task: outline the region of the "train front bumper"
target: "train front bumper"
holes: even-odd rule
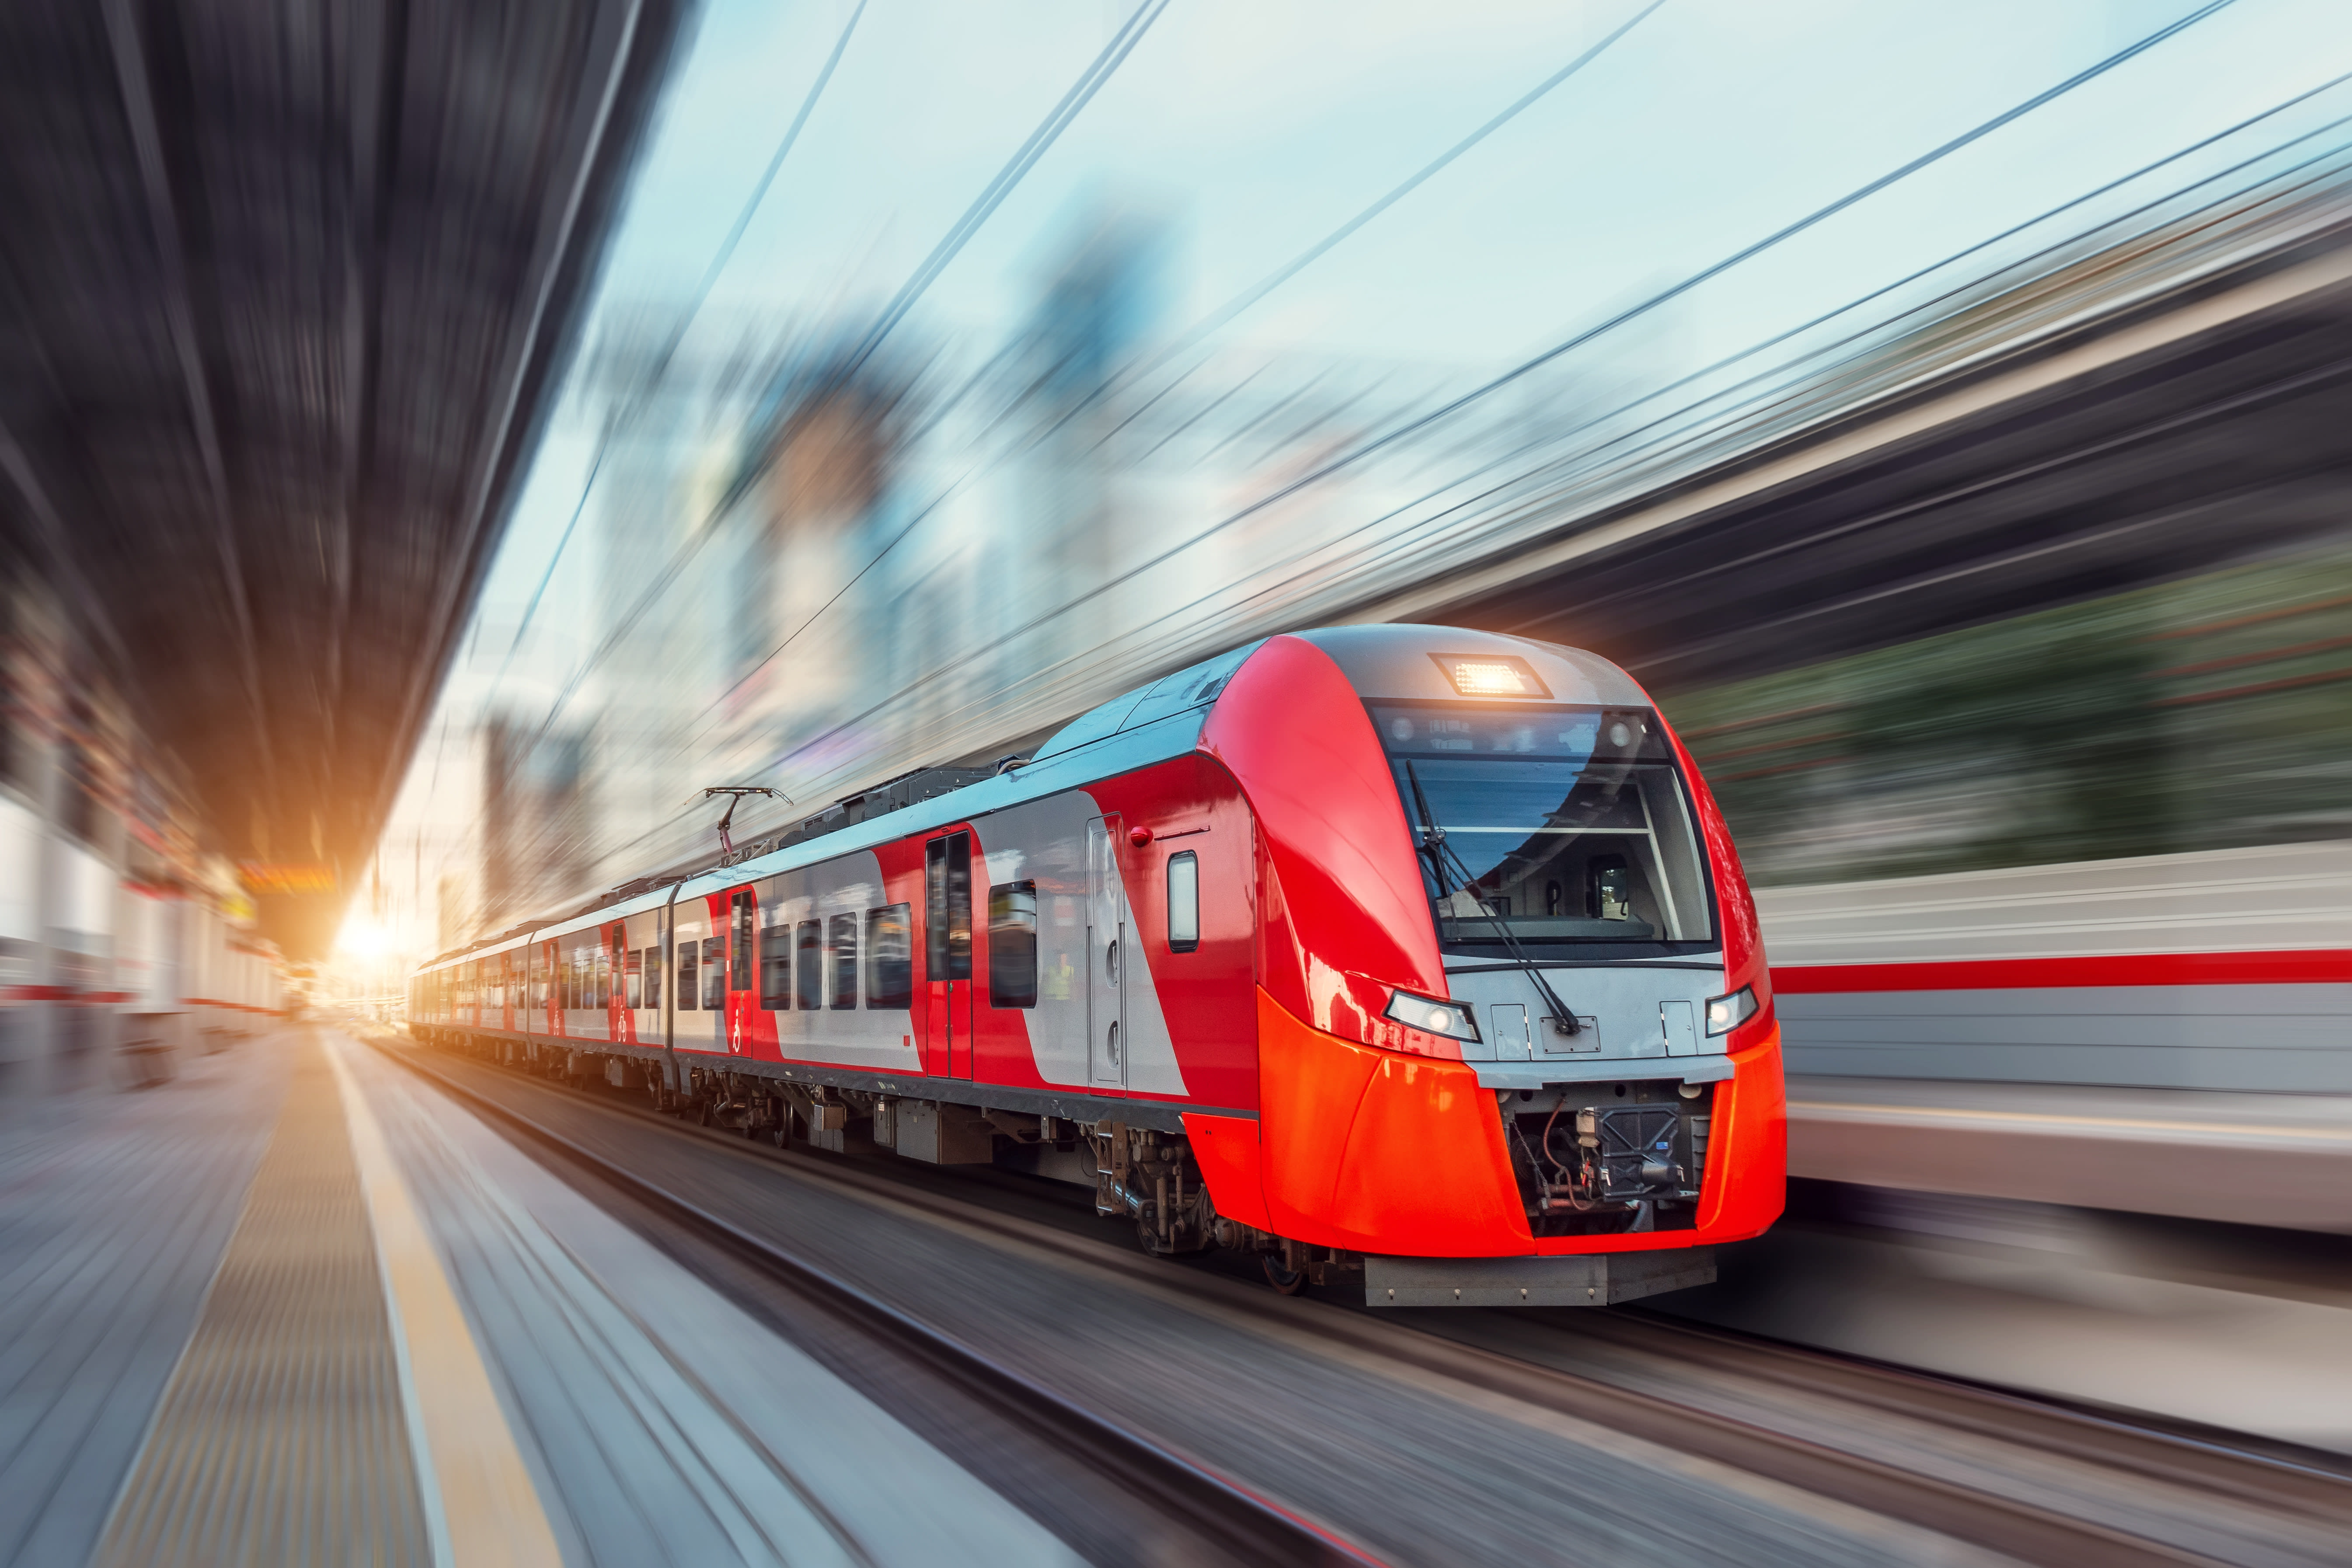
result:
[[[1465,1064],[1387,1051],[1350,1042],[1303,1023],[1261,989],[1258,994],[1260,1110],[1255,1139],[1194,1138],[1219,1212],[1297,1241],[1395,1260],[1523,1258],[1702,1247],[1759,1235],[1781,1212],[1785,1184],[1786,1122],[1778,1028],[1769,1024],[1730,1054],[1733,1077],[1715,1087],[1714,1124],[1693,1226],[1680,1229],[1544,1237],[1535,1236],[1511,1165],[1495,1096]]]

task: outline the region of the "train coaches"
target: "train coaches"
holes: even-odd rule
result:
[[[1383,1305],[1607,1302],[1711,1279],[1709,1245],[1759,1235],[1781,1209],[1785,1131],[1778,1028],[1752,900],[1720,816],[1688,755],[1633,679],[1591,654],[1517,638],[1428,626],[1359,626],[1272,637],[1099,706],[998,773],[917,773],[844,805],[741,859],[436,963],[416,977],[418,1033],[628,1085],[748,1134],[940,1163],[1007,1165],[1092,1185],[1099,1213],[1132,1219],[1150,1250],[1251,1249],[1280,1289],[1316,1279]]]

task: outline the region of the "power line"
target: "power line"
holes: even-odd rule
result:
[[[1538,368],[1682,295],[2095,79],[2232,4],[2234,0],[2210,0],[2209,4],[2158,29],[2101,60],[1640,302],[1539,353],[1434,409],[1372,438],[1100,584],[990,639],[999,643],[1026,635],[1148,572],[1213,535],[1492,395]],[[773,765],[781,764],[880,711],[944,675],[953,663],[926,673],[781,755]]]
[[[1649,5],[1314,245],[1181,335],[1176,342],[1121,379],[1132,384],[1236,317],[1353,235],[1583,68],[1666,2],[1652,0]],[[893,536],[857,573],[770,652],[730,686],[710,706],[719,707],[780,655],[912,531],[912,523]],[[918,512],[916,521],[929,515],[971,476],[966,476]]]
[[[841,373],[849,374],[866,363],[922,294],[1099,91],[1171,1],[1144,0],[908,279],[844,362]],[[672,557],[619,622],[562,688],[533,739],[536,745],[593,671],[615,647],[697,554],[715,531],[711,526],[751,488],[748,466],[713,505],[694,534]]]
[[[840,62],[866,7],[866,0],[859,0],[761,176],[636,387],[604,426],[573,510],[530,601],[488,691],[493,697],[504,679],[578,525],[613,441],[622,427],[634,419],[664,377],[692,323],[726,268]]]
[[[1650,4],[1570,62],[1316,243],[1199,321],[1129,376],[1129,382],[1141,378],[1227,324],[1340,244],[1582,69],[1666,2],[1652,0]]]
[[[1101,51],[899,289],[848,357],[844,373],[852,374],[861,368],[917,301],[1109,79],[1167,7],[1171,0],[1143,0]]]

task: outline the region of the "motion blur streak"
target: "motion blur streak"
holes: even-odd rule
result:
[[[1090,0],[25,0],[0,9],[0,1563],[218,1557],[206,1521],[300,1556],[432,1557],[456,1442],[497,1439],[480,1517],[569,1562],[1179,1561],[1231,1495],[1264,1499],[1273,1560],[1375,1549],[1398,1560],[2336,1562],[2352,1503],[2352,9],[2335,0],[1748,4]],[[908,1317],[895,1351],[772,1272],[662,1229],[674,1199]],[[628,1165],[620,1189],[516,1151],[526,1121]]]

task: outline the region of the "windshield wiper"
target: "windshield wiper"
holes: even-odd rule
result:
[[[1457,852],[1447,847],[1445,831],[1433,811],[1412,763],[1409,759],[1404,765],[1422,822],[1422,849],[1427,854],[1441,906],[1450,896],[1446,863],[1450,856],[1463,885],[1484,917],[1489,921],[1513,958],[1524,968],[1550,1012],[1546,1020],[1560,1034],[1572,1038],[1581,1032],[1580,1021],[1553,990],[1533,959],[1499,915],[1489,908],[1470,888],[1475,879]]]

